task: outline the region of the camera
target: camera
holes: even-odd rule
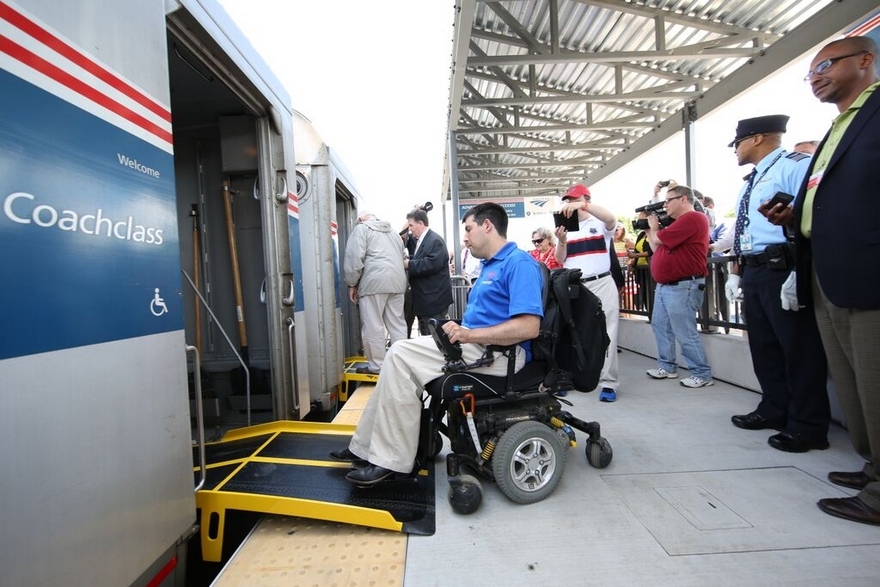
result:
[[[664,187],[668,187],[671,182],[671,180],[662,180],[658,182],[658,184],[661,188]]]
[[[419,208],[425,212],[430,212],[433,208],[433,203],[429,201]]]
[[[635,214],[641,213],[652,214],[657,216],[660,227],[665,228],[673,223],[674,219],[666,213],[664,209],[665,201],[662,201],[635,208]],[[649,224],[647,219],[633,219],[632,226],[634,231],[646,230],[650,228]]]

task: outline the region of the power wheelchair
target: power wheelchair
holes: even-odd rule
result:
[[[445,358],[444,375],[428,383],[421,424],[417,461],[424,462],[435,459],[442,449],[444,435],[450,439],[451,451],[446,458],[449,483],[448,499],[454,511],[468,515],[478,509],[482,501],[482,485],[477,476],[496,482],[500,490],[514,503],[527,504],[543,500],[555,490],[563,475],[568,447],[577,446],[574,428],[588,434],[585,450],[587,461],[595,468],[605,468],[614,456],[610,444],[601,435],[599,423],[582,421],[563,409],[562,403],[571,404],[555,395],[557,391],[574,389],[569,373],[558,368],[552,361],[533,360],[515,373],[515,345],[505,347],[490,345],[479,360],[470,364],[463,363],[461,345],[451,343],[438,322],[432,319],[430,326],[432,337]],[[494,362],[496,353],[507,359],[507,376],[492,376],[468,371]],[[544,269],[544,307],[547,307],[549,272]],[[556,338],[559,332],[542,332],[539,336]]]

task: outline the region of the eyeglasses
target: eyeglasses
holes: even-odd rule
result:
[[[665,199],[666,204],[667,203],[673,200],[675,200],[684,197],[684,194],[680,194],[682,195],[675,196],[668,198]]]
[[[546,238],[542,238],[540,239],[532,240],[532,244],[536,246],[542,243],[545,239]]]
[[[868,53],[868,51],[863,50],[858,52],[836,57],[830,58],[822,61],[816,65],[816,67],[808,72],[803,81],[807,83],[811,82],[812,77],[823,74],[831,68],[833,64],[843,59]]]

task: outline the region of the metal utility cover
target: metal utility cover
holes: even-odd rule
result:
[[[671,506],[698,530],[704,530],[734,528],[747,528],[752,526],[702,487],[663,487],[655,489]]]
[[[843,491],[794,467],[634,475],[602,475],[604,482],[609,485],[669,555],[684,555],[880,544],[880,536],[874,527],[840,520],[829,532],[827,515],[816,507],[816,502],[823,498],[848,496]]]

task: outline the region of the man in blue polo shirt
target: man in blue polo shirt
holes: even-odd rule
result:
[[[465,244],[474,256],[483,260],[481,274],[472,288],[462,323],[447,322],[443,327],[452,342],[462,342],[462,359],[470,364],[481,358],[488,344],[505,345],[520,343],[516,355],[516,370],[520,369],[531,357],[529,341],[537,336],[543,314],[542,297],[542,275],[538,263],[506,238],[508,219],[503,208],[492,202],[472,207],[464,216]],[[348,448],[332,452],[330,457],[342,461],[367,461],[366,466],[354,467],[345,478],[358,486],[372,486],[399,473],[411,473],[418,445],[423,390],[427,383],[443,375],[444,357],[430,337],[421,337],[395,343],[388,351],[375,389],[368,402]],[[496,361],[493,365],[473,370],[480,373],[504,376],[507,371],[507,361]]]

